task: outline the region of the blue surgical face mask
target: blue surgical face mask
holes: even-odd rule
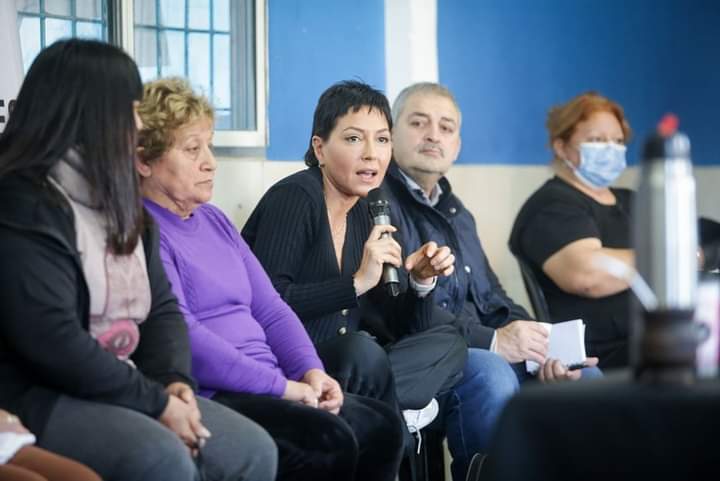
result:
[[[580,144],[580,164],[575,167],[572,163],[565,159],[565,163],[571,168],[578,179],[589,187],[597,189],[607,187],[613,183],[620,175],[626,167],[626,146],[614,143],[606,142],[588,142]]]

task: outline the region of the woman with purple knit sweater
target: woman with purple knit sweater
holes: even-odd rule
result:
[[[138,110],[143,122],[137,168],[141,178],[146,207],[160,226],[162,261],[189,327],[194,375],[199,382],[202,394],[237,410],[263,426],[275,439],[280,451],[278,479],[351,480],[393,480],[398,471],[402,446],[401,421],[391,408],[377,400],[343,393],[337,382],[327,374],[301,322],[275,290],[262,267],[230,221],[219,209],[207,203],[212,195],[216,162],[211,149],[214,115],[206,99],[195,94],[182,79],[167,79],[146,84],[143,102]]]

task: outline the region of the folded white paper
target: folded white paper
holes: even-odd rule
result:
[[[0,432],[0,465],[4,464],[14,456],[23,446],[34,444],[36,440],[34,435],[30,433],[19,433],[11,431],[4,432]]]
[[[585,326],[582,319],[577,319],[553,324],[547,323],[539,323],[549,331],[549,346],[547,358],[557,359],[567,366],[584,363],[586,359],[586,355],[584,338],[585,334]],[[534,373],[538,371],[539,367],[538,363],[528,360],[526,363],[526,370],[530,373]]]

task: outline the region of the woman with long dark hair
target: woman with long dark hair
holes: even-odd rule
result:
[[[266,432],[247,419],[219,405],[194,396],[187,331],[159,259],[157,230],[143,210],[134,165],[138,120],[133,109],[143,93],[136,63],[119,48],[95,41],[69,40],[53,44],[39,54],[29,71],[0,142],[0,350],[0,407],[15,413],[38,438],[38,446],[87,464],[106,480],[195,480],[200,476],[196,459],[202,451],[203,468],[212,479],[274,479],[277,450]]]

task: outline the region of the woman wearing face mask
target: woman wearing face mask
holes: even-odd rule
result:
[[[546,124],[554,157],[552,164],[555,175],[536,191],[525,203],[517,217],[510,238],[510,250],[531,267],[544,292],[553,322],[582,318],[586,324],[586,345],[589,356],[599,356],[601,369],[628,365],[627,343],[630,294],[627,283],[606,273],[594,260],[597,254],[607,255],[634,266],[634,253],[631,248],[630,235],[632,192],[627,189],[609,187],[626,168],[625,152],[631,131],[622,109],[618,104],[594,92],[588,92],[550,110]]]

